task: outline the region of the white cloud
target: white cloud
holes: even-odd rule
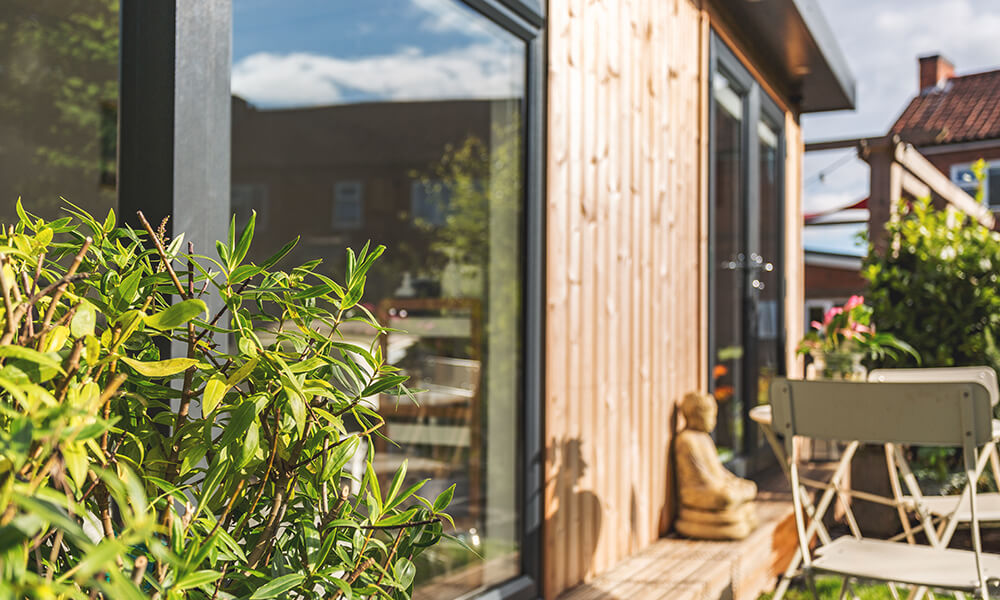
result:
[[[455,0],[410,0],[411,6],[425,17],[420,24],[420,29],[435,33],[459,33],[470,38],[482,40],[497,39],[501,37],[509,37],[509,34],[501,33],[499,28],[483,17],[474,13],[462,3]]]
[[[953,61],[959,74],[994,68],[1000,65],[1000,4],[991,0],[825,0],[822,8],[857,80],[858,92],[856,111],[804,116],[803,123],[807,139],[884,134],[917,90],[917,56],[939,52]]]
[[[276,54],[263,52],[248,56],[234,65],[232,75],[232,92],[261,107],[284,107],[334,104],[358,99],[405,100],[512,97],[521,93],[522,83],[521,57],[501,43],[478,43],[433,54],[414,48],[404,48],[393,53],[346,59],[307,53]]]

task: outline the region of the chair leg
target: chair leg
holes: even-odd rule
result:
[[[851,588],[850,585],[850,580],[848,576],[845,576],[842,578],[841,589],[838,600],[845,600],[847,597],[847,595]]]
[[[804,576],[809,590],[814,600],[821,600],[819,596],[815,585],[814,574],[811,568],[807,567],[804,570]]]

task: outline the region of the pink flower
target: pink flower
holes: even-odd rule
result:
[[[823,323],[813,320],[810,325],[815,329],[818,330],[822,330],[824,326]]]
[[[844,306],[844,310],[849,311],[858,306],[862,305],[864,302],[864,297],[859,295],[852,295]]]
[[[840,307],[833,307],[828,310],[824,316],[824,320],[823,325],[825,326],[829,325],[833,318],[838,315],[844,312],[844,309]]]

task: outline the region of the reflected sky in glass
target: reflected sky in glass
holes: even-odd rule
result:
[[[523,94],[523,80],[511,76],[524,71],[510,62],[521,55],[511,47],[519,42],[482,17],[470,18],[475,13],[453,0],[367,0],[359,3],[342,0],[294,0],[279,3],[268,0],[237,0],[234,4],[234,22],[239,25],[239,35],[234,36],[232,85],[233,93],[261,109],[300,107],[391,100],[507,98]]]

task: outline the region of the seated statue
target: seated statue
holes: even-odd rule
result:
[[[722,465],[710,433],[716,425],[717,405],[712,395],[691,392],[686,395],[680,407],[687,426],[675,439],[676,474],[679,489],[680,509],[675,528],[684,536],[702,539],[742,539],[751,533],[758,524],[754,502],[757,491],[756,483],[735,476]]]

